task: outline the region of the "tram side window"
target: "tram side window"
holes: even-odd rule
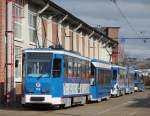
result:
[[[82,73],[81,71],[82,76],[81,74],[81,79],[85,80],[86,78],[86,74],[85,76],[86,72],[84,71],[86,71],[85,67],[86,69],[86,65],[85,61],[82,61],[81,67]]]
[[[86,69],[85,75],[87,80],[89,80],[89,62],[86,62],[86,66],[85,71]]]
[[[134,80],[137,80],[138,75],[135,71],[134,78]]]
[[[91,63],[89,61],[88,66],[88,79],[92,78],[91,77]]]
[[[25,75],[25,71],[26,73],[25,66],[25,54],[23,54],[22,61],[22,68],[23,66],[22,74],[24,78]]]
[[[72,57],[72,78],[75,78],[75,61],[74,63],[75,59],[75,58]]]
[[[99,68],[98,71],[98,76],[97,81],[100,85],[102,82],[102,80],[103,74],[100,70]]]
[[[67,79],[68,75],[68,63],[67,56],[65,56],[65,58],[64,62],[65,60],[64,65],[64,75]]]
[[[96,73],[95,75],[96,71],[96,69],[92,63],[91,66],[91,71],[88,72],[91,74],[90,77],[90,85],[93,86],[95,85],[96,79],[95,80],[96,76],[95,78]]]
[[[103,87],[104,84],[105,74],[104,70],[99,70],[99,85],[100,83]]]
[[[79,68],[80,74],[79,72],[79,76],[82,80],[83,73],[82,71],[83,69],[82,60],[79,64]]]
[[[77,70],[78,66],[77,68],[77,62],[74,62],[74,77],[77,77]]]
[[[92,79],[95,75],[95,68],[93,64],[91,64],[91,73]]]
[[[84,72],[83,61],[81,61],[81,71],[80,78],[83,79],[84,74],[83,70]]]
[[[81,65],[82,64],[78,63],[77,76],[78,78],[82,77],[80,75],[81,69]]]
[[[73,69],[72,71],[73,67],[73,63],[74,62],[70,61],[68,63],[68,78],[72,78],[73,74]]]
[[[112,75],[110,70],[106,70],[105,73],[106,75],[105,80],[105,84],[109,84],[111,80],[112,76],[111,78]]]
[[[96,72],[96,79],[99,83],[99,77],[100,71],[97,67]]]
[[[54,59],[53,64],[53,77],[60,77],[61,73],[61,59],[56,59],[58,58]]]

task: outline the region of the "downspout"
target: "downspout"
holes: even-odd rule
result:
[[[7,5],[8,1],[6,0],[6,10],[5,8],[6,12],[6,19],[4,20],[6,20],[5,24],[7,24],[5,26],[6,30],[5,34],[6,38],[6,47],[5,51],[6,57],[5,61],[6,65],[5,63],[6,69],[6,83],[5,87],[6,85],[5,94],[5,102],[7,105],[7,97],[8,91],[7,93],[8,87],[8,83],[7,74],[8,76],[7,71],[7,55],[8,57],[7,52],[7,43],[8,33],[7,32],[8,28],[7,30],[8,24],[7,20],[8,18],[8,12],[7,14],[8,10],[7,6],[8,7]]]
[[[13,0],[6,0],[6,101],[7,105],[10,105],[11,104],[14,97],[14,69],[13,65],[14,67],[14,63],[13,59],[14,55],[13,51],[14,47],[13,40],[14,42],[13,36],[14,38],[13,25]]]

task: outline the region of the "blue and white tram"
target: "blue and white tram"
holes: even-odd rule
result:
[[[133,77],[134,73],[134,70],[130,68],[128,68],[127,75],[127,82],[126,93],[130,94],[128,93],[134,93],[134,75]]]
[[[113,65],[112,68],[113,78],[111,84],[112,84],[111,95],[112,96],[117,96],[124,95],[126,90],[126,84],[127,72],[127,68],[125,67],[120,66],[116,65]]]
[[[91,94],[90,97],[90,101],[101,101],[103,99],[108,99],[110,97],[111,83],[112,76],[111,65],[110,63],[104,61],[93,59],[91,62],[91,73],[90,90]]]
[[[137,91],[144,91],[144,82],[143,78],[142,71],[138,70],[134,70],[134,76],[133,74],[134,78],[134,89],[135,93]]]
[[[48,48],[34,48],[32,49],[28,49],[24,50],[23,61],[23,89],[22,104],[25,105],[44,104],[48,104],[68,107],[74,104],[85,104],[87,99],[89,98],[90,92],[89,87],[90,89],[90,79],[89,81],[90,75],[90,59],[81,56],[77,54],[61,50],[52,49]]]

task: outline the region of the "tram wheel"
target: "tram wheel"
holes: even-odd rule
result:
[[[65,104],[60,104],[59,107],[59,109],[64,109],[65,108]]]

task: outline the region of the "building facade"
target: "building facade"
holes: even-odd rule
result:
[[[6,61],[5,63],[6,59],[5,61],[6,56],[5,51],[6,46],[5,43],[5,39],[6,39],[5,35],[6,27],[5,29],[6,25],[5,27],[6,15],[6,0],[0,0],[0,104],[4,101],[4,97],[6,93],[5,92],[6,87],[5,89],[6,79],[6,66],[5,68]]]
[[[1,56],[0,62],[4,61],[1,65],[0,71],[8,69],[6,65],[7,63],[5,56],[7,53],[7,60],[9,56],[8,52],[12,53],[13,59],[11,66],[12,66],[11,71],[14,77],[7,81],[3,79],[5,76],[0,75],[0,82],[3,81],[6,87],[6,94],[7,92],[7,88],[9,82],[13,80],[13,87],[14,96],[15,100],[20,101],[22,81],[22,51],[27,48],[37,48],[35,47],[46,48],[50,47],[52,48],[61,47],[66,50],[70,51],[79,52],[83,56],[91,58],[99,59],[107,61],[112,61],[112,57],[111,54],[113,50],[114,45],[118,45],[117,41],[99,31],[92,27],[62,8],[50,1],[45,2],[45,0],[19,0],[13,1],[9,0],[9,7],[12,7],[12,15],[9,17],[12,18],[12,28],[13,36],[11,44],[13,46],[11,51],[5,50],[6,46],[1,46],[0,50],[0,54],[5,54]],[[5,29],[3,24],[6,24],[0,21],[0,44],[3,45],[7,44],[7,42],[9,35],[5,37]],[[5,9],[6,1],[2,0],[0,2],[4,4],[4,6],[0,5]],[[3,16],[3,21],[6,21],[7,26],[8,25],[6,20]],[[8,74],[5,73],[5,74],[8,79]],[[2,24],[3,28],[1,30]],[[0,87],[2,89],[5,87]],[[8,13],[3,14],[9,14]],[[6,98],[9,99],[9,97]]]
[[[119,35],[119,31],[120,27],[98,27],[100,26],[96,27],[96,29],[107,35],[109,37],[115,41],[117,41],[119,44],[118,44],[112,48],[112,52],[110,52],[113,65],[114,64],[120,64],[121,61],[122,63],[123,58],[123,54],[121,50],[122,45],[121,47],[120,45],[120,43],[119,39],[120,41]]]

